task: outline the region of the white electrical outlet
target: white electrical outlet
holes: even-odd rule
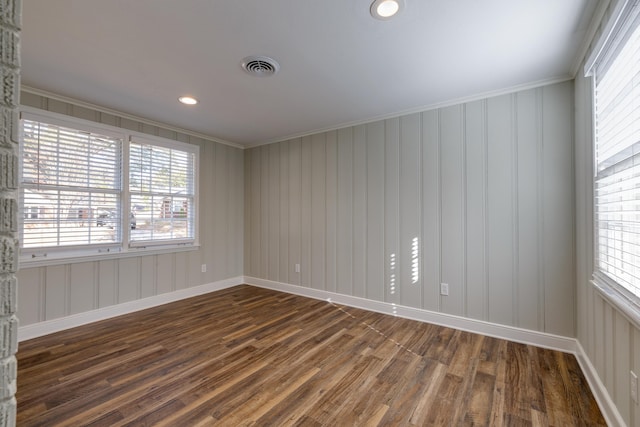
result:
[[[638,405],[638,378],[636,374],[632,371],[630,371],[630,391],[632,400]]]
[[[449,294],[449,284],[445,283],[441,283],[440,290],[440,294],[444,296],[448,296]]]
[[[207,271],[207,266],[206,264],[202,264],[201,267],[201,272],[204,273]]]
[[[300,273],[300,264],[295,264],[295,271],[296,273]]]

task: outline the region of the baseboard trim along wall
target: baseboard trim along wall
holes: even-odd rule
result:
[[[327,300],[340,304],[386,314],[394,315],[405,318],[439,325],[512,341],[575,354],[577,348],[575,339],[534,331],[451,315],[384,302],[377,301],[294,285],[262,279],[245,276],[245,283],[256,286],[286,292],[316,299]]]
[[[625,426],[626,424],[622,416],[618,410],[612,399],[598,375],[596,370],[587,355],[579,341],[576,341],[577,347],[576,357],[586,379],[606,421],[608,426]]]
[[[580,344],[576,339],[466,318],[383,302],[356,297],[284,283],[251,277],[240,276],[203,285],[98,309],[61,318],[19,327],[17,340],[24,341],[79,326],[184,299],[232,287],[238,285],[245,284],[321,300],[329,301],[343,305],[424,322],[536,346],[571,353],[575,355],[608,424],[624,426],[624,421],[592,364]]]
[[[244,276],[244,283],[251,285],[289,293],[321,300],[325,300],[344,305],[415,320],[517,342],[574,354],[585,376],[608,425],[614,426],[626,426],[623,419],[592,364],[580,344],[576,339],[487,322],[419,309],[345,295],[279,282]]]
[[[194,287],[182,289],[176,291],[106,307],[90,311],[19,327],[18,332],[18,341],[23,341],[98,321],[138,311],[176,301],[212,292],[224,289],[244,283],[242,276],[226,279]]]

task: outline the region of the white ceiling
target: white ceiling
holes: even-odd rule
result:
[[[577,66],[576,61],[598,0],[406,0],[406,9],[391,21],[374,20],[368,12],[372,0],[235,0],[23,0],[22,84],[246,146],[250,146],[390,116],[502,90],[568,78]],[[247,74],[240,68],[243,57],[255,54],[271,56],[282,66],[277,75],[261,79]],[[191,93],[201,101],[193,108],[177,103],[178,96]]]

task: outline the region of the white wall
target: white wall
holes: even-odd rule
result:
[[[200,250],[109,260],[72,263],[33,268],[23,264],[18,274],[19,282],[18,292],[20,325],[24,326],[150,297],[243,275],[243,187],[243,153],[240,149],[104,113],[26,92],[22,92],[22,101],[24,105],[110,125],[198,145],[200,149],[199,207],[200,211]],[[207,273],[201,273],[201,266],[207,263]]]
[[[254,148],[245,151],[245,272],[247,276],[318,289],[570,337],[575,337],[573,114],[573,83],[566,82],[510,94]],[[413,242],[418,239],[419,280],[413,284]],[[450,284],[450,296],[438,295],[441,281]],[[301,264],[301,273],[294,272],[295,264]]]
[[[592,79],[584,77],[581,66],[575,81],[575,115],[576,211],[577,283],[577,337],[596,373],[625,423],[630,426],[640,426],[640,407],[631,400],[629,382],[629,371],[633,370],[636,374],[640,374],[640,325],[631,321],[590,283],[593,270],[594,253],[593,216],[593,126]],[[603,19],[603,25],[617,2],[612,1]]]

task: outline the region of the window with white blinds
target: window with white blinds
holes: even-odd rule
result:
[[[120,245],[122,237],[118,218],[122,188],[121,181],[122,173],[121,166],[122,138],[87,129],[79,129],[33,119],[22,118],[20,199],[22,220],[20,234],[21,247],[27,250],[37,249],[51,251],[73,247],[78,248]],[[32,252],[33,257],[39,256],[39,252]]]
[[[627,12],[626,19],[621,20],[595,66],[595,154],[596,172],[594,190],[595,205],[596,255],[595,275],[614,284],[621,292],[637,302],[640,301],[640,30],[636,11]]]
[[[131,235],[131,245],[140,245],[187,242],[193,242],[195,237],[195,176],[196,154],[192,145],[173,143],[169,146],[136,138],[130,143],[129,158],[129,182],[130,206],[136,211],[138,227]]]
[[[20,244],[22,262],[47,264],[70,258],[89,256],[98,258],[148,250],[169,251],[197,245],[197,171],[199,146],[147,135],[47,112],[26,111],[21,114],[20,159]]]

